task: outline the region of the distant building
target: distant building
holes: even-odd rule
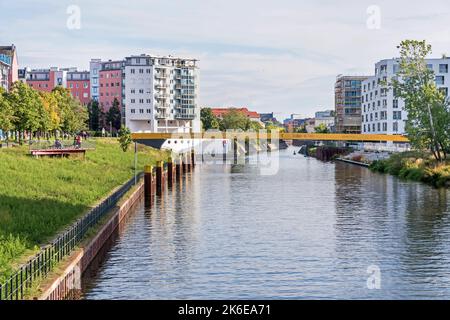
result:
[[[68,71],[67,74],[67,86],[70,90],[73,97],[79,100],[83,105],[87,105],[91,100],[90,93],[91,95],[90,88],[90,75],[89,71]]]
[[[274,113],[273,112],[271,113],[260,113],[260,121],[264,123],[271,122],[275,124],[279,124],[278,120],[274,117]]]
[[[9,46],[0,46],[0,86],[7,90],[9,90],[14,82],[18,81],[18,64],[17,49],[13,44]]]
[[[90,64],[90,95],[92,100],[99,101],[99,86],[100,88],[99,74],[101,67],[101,59],[91,59]]]
[[[405,134],[405,123],[407,119],[407,113],[404,109],[404,100],[396,98],[393,91],[382,84],[385,82],[391,82],[392,78],[396,77],[399,70],[399,59],[389,59],[379,61],[375,66],[375,75],[368,78],[362,82],[362,108],[363,110],[361,119],[363,124],[362,129],[362,133],[369,134]],[[435,82],[438,88],[448,97],[450,85],[450,75],[449,70],[450,58],[443,58],[441,59],[427,59],[426,62],[428,68],[433,70],[436,76]]]
[[[90,80],[89,71],[78,71],[76,67],[66,68],[51,67],[47,69],[34,69],[26,68],[18,70],[18,77],[20,81],[24,81],[31,87],[39,91],[50,92],[58,86],[64,87],[69,89],[73,97],[79,100],[84,105],[88,104],[90,100]]]
[[[60,69],[56,67],[52,67],[48,69],[36,69],[28,70],[25,75],[26,82],[28,85],[36,90],[50,92],[57,86],[67,87],[67,69]]]
[[[341,133],[361,133],[361,118],[362,110],[361,112],[362,82],[368,77],[364,76],[343,76],[341,75],[337,77],[335,85],[335,124],[336,132]]]
[[[315,131],[315,127],[317,126],[315,118],[311,118],[309,119],[305,119],[305,128],[307,133],[314,133]]]
[[[306,123],[307,118],[305,118],[298,114],[291,114],[290,118],[288,118],[283,121],[283,125],[285,128],[286,132],[290,132],[290,133],[294,132],[297,128],[303,127],[307,124]]]
[[[315,125],[316,127],[322,124],[324,124],[330,132],[334,132],[335,130],[335,112],[332,110],[328,110],[324,111],[320,111],[315,113]]]
[[[121,60],[119,61],[112,61],[110,60],[105,62],[101,62],[99,66],[99,95],[98,100],[100,105],[106,113],[113,105],[115,98],[118,102],[119,109],[122,110],[123,98],[122,100],[123,90],[123,73],[125,62]]]

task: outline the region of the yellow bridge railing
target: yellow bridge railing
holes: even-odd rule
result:
[[[389,141],[406,143],[409,142],[407,137],[400,135],[372,134],[338,134],[332,133],[328,134],[318,133],[283,133],[249,132],[206,132],[202,133],[132,133],[132,140],[150,140],[183,139],[249,139],[263,139],[300,140],[323,141],[343,141],[366,142],[385,142]]]

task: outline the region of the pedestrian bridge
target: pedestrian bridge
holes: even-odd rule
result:
[[[131,138],[135,141],[156,140],[179,139],[233,139],[244,140],[248,139],[253,140],[272,140],[276,139],[283,140],[325,141],[361,142],[387,142],[408,143],[409,141],[407,137],[400,135],[372,134],[336,134],[332,133],[328,134],[318,133],[294,133],[242,132],[204,132],[202,133],[133,133]]]

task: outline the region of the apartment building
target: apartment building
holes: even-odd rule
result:
[[[2,87],[6,90],[10,89],[12,84],[16,81],[18,81],[18,64],[17,49],[13,44],[9,46],[0,46],[0,87]]]
[[[332,110],[328,110],[324,111],[320,111],[315,113],[315,126],[325,125],[327,129],[331,132],[335,132],[335,112]]]
[[[362,81],[368,78],[365,76],[349,76],[339,75],[336,80],[335,87],[335,129],[337,133],[361,133],[361,102],[362,100],[361,95]]]
[[[106,112],[113,106],[114,100],[117,100],[118,104],[120,110],[122,110],[123,98],[123,75],[124,60],[116,61],[108,60],[110,61],[102,62],[100,63],[99,74],[99,95],[98,100],[102,109]]]
[[[126,126],[133,132],[200,132],[200,109],[198,105],[198,74],[197,59],[185,59],[169,56],[138,55],[126,57],[124,69],[124,86],[123,90],[124,96],[123,105],[125,109]]]
[[[4,88],[2,89],[7,90],[9,89],[9,81],[8,81],[10,66],[10,60],[8,56],[1,54],[0,55],[0,88]]]
[[[99,101],[99,74],[101,67],[101,59],[91,59],[90,64],[90,95],[92,99],[92,100]]]
[[[404,109],[404,100],[396,98],[392,89],[383,84],[391,83],[392,79],[397,76],[399,69],[399,59],[388,59],[382,60],[375,64],[375,75],[368,78],[362,82],[362,114],[361,118],[362,124],[362,133],[369,134],[405,134],[405,123],[407,119],[407,113]],[[441,59],[426,59],[427,67],[435,72],[436,78],[436,85],[448,96],[450,81],[449,67],[450,61],[449,57]]]
[[[87,105],[91,99],[90,93],[91,95],[90,88],[90,71],[77,71],[73,70],[67,72],[67,88],[69,88],[73,97],[78,99],[83,105]]]
[[[28,70],[25,75],[25,80],[28,85],[36,90],[50,92],[57,86],[67,87],[67,70],[60,69],[56,67],[52,67],[48,69],[36,69]]]

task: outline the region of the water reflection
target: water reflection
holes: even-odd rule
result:
[[[89,279],[84,298],[97,299],[119,298],[124,299],[199,299],[336,298],[423,298],[450,297],[449,283],[450,233],[448,191],[433,189],[421,184],[402,181],[386,175],[374,174],[364,168],[341,163],[324,163],[292,154],[292,149],[281,153],[280,168],[276,175],[261,176],[256,165],[217,166],[197,166],[194,172],[183,177],[183,181],[166,190],[164,197],[156,197],[151,207],[146,209],[143,203],[130,218],[123,232],[110,249],[94,278]],[[381,290],[369,290],[366,286],[368,265],[378,265],[381,271]]]

